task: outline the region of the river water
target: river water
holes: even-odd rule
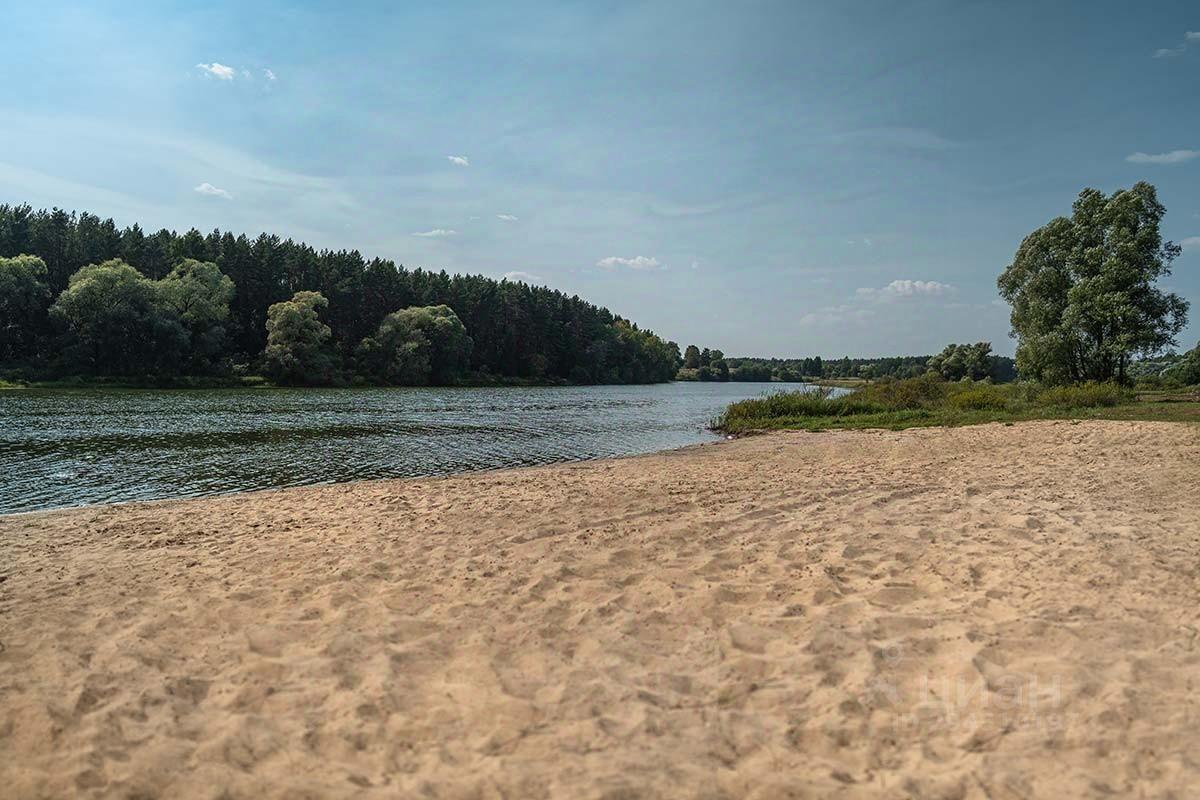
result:
[[[410,477],[650,452],[718,439],[705,426],[730,402],[775,391],[800,389],[800,384],[674,383],[660,385],[508,388],[149,390],[0,390],[0,514],[88,504],[207,495],[237,491],[393,477]]]

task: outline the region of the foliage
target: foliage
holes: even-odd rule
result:
[[[395,385],[451,384],[458,380],[469,364],[469,357],[473,344],[462,323],[450,308],[443,306],[405,308],[385,317],[376,335],[363,340],[359,349],[359,361],[362,372],[378,382]]]
[[[235,293],[235,288],[231,279],[224,275],[214,263],[183,259],[158,284],[164,303],[173,310],[190,335],[190,355],[189,372],[211,372],[214,360],[222,349],[226,334],[225,324],[229,316],[229,305]]]
[[[284,384],[327,384],[335,379],[335,365],[333,353],[330,347],[331,329],[320,320],[318,311],[329,306],[328,300],[318,292],[302,291],[296,293],[291,300],[274,304],[268,309],[266,326],[268,335],[264,358],[265,372],[276,382]]]
[[[992,372],[991,343],[981,342],[974,344],[950,344],[941,353],[930,358],[927,364],[928,369],[938,373],[947,380],[955,381],[964,379],[981,380],[990,376]]]
[[[12,258],[0,258],[0,360],[14,360],[30,355],[36,336],[44,327],[44,320],[51,298],[47,283],[48,275],[46,264],[38,257],[25,255]]]
[[[1164,371],[1163,376],[1169,380],[1179,385],[1200,385],[1200,343],[1197,343],[1196,347],[1181,356],[1177,362]]]
[[[876,427],[898,428],[916,425],[957,425],[993,421],[1086,416],[1107,408],[1118,418],[1159,417],[1151,411],[1120,411],[1135,403],[1135,395],[1115,383],[1049,387],[1026,383],[997,384],[967,381],[947,382],[932,372],[917,378],[870,385],[836,397],[826,389],[779,393],[731,404],[713,426],[731,433],[770,428],[803,428],[808,429]]]
[[[148,234],[136,225],[123,229],[93,214],[34,210],[28,205],[0,205],[0,257],[32,254],[44,260],[47,270],[45,281],[53,298],[66,289],[71,275],[85,266],[119,258],[153,281],[166,278],[182,259],[211,262],[235,284],[219,352],[204,355],[205,364],[227,361],[245,363],[258,359],[267,344],[267,309],[302,291],[318,292],[329,301],[320,314],[330,330],[329,342],[337,369],[350,362],[363,339],[374,336],[386,316],[404,307],[445,305],[452,309],[474,342],[468,367],[475,381],[522,379],[541,381],[614,382],[630,380],[669,381],[678,365],[678,349],[644,329],[631,336],[622,326],[634,328],[605,309],[548,288],[487,278],[408,269],[383,259],[365,259],[359,252],[322,250],[266,233],[253,238],[215,230],[205,235],[194,229],[182,234],[164,230]],[[46,331],[34,330],[34,349],[50,353],[54,348]],[[0,368],[11,366],[7,357]]]
[[[1156,286],[1157,280],[1170,274],[1170,263],[1181,253],[1179,246],[1162,240],[1158,229],[1165,211],[1150,183],[1141,182],[1108,196],[1094,189],[1085,189],[1074,203],[1072,218],[1058,217],[1026,237],[998,282],[1002,297],[1012,305],[1011,324],[1018,340],[1017,361],[1020,374],[1048,383],[1125,380],[1130,360],[1137,355],[1151,355],[1175,343],[1174,337],[1186,324],[1187,301]]]
[[[1050,407],[1069,408],[1113,407],[1132,400],[1134,395],[1126,389],[1114,383],[1102,383],[1090,382],[1085,384],[1067,385],[1049,387],[1038,394],[1037,401],[1039,405]]]
[[[176,313],[163,299],[158,285],[121,260],[114,259],[85,267],[70,277],[68,286],[51,308],[51,316],[63,331],[62,357],[68,369],[84,374],[129,376],[138,374],[169,375],[179,371],[181,358],[187,347],[188,336]]]

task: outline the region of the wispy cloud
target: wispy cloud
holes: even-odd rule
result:
[[[600,259],[595,266],[607,269],[625,268],[642,271],[654,270],[663,268],[661,262],[655,257],[638,256],[626,257],[611,256]]]
[[[511,271],[505,273],[503,277],[508,281],[517,282],[534,283],[540,281],[539,277],[531,273],[523,271]]]
[[[413,236],[427,238],[442,238],[457,235],[457,231],[452,229],[444,229],[438,228],[423,232],[416,232],[412,234]]]
[[[453,164],[459,166],[466,167],[470,166],[469,158],[465,156],[454,155],[450,155],[446,158]]]
[[[200,63],[195,66],[207,75],[224,81],[232,81],[235,77],[236,73],[235,68],[216,62],[210,63]]]
[[[266,80],[270,82],[273,82],[277,80],[277,76],[270,67],[263,70],[263,75]]]
[[[1193,237],[1189,237],[1182,239],[1179,243],[1184,249],[1200,249],[1200,236],[1195,236]]]
[[[881,288],[865,287],[856,290],[856,294],[863,298],[883,300],[925,296],[941,296],[951,293],[955,290],[952,285],[935,281],[898,279]]]
[[[233,199],[232,194],[226,190],[217,187],[208,182],[204,182],[194,187],[194,191],[202,195],[222,198],[225,199]]]
[[[518,221],[519,218],[517,216],[510,214],[497,214],[496,218],[503,221]]]
[[[1150,154],[1142,152],[1136,152],[1126,157],[1126,161],[1137,164],[1144,164],[1167,165],[1182,163],[1193,159],[1200,155],[1200,151],[1192,150],[1175,150],[1169,152],[1154,154]]]
[[[1200,43],[1200,32],[1194,31],[1185,32],[1183,42],[1173,47],[1167,48],[1160,48],[1153,51],[1152,57],[1157,59],[1166,58],[1171,58],[1183,55],[1189,46]]]

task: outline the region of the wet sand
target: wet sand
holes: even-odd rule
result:
[[[449,797],[453,798],[830,797],[1028,798],[1197,795],[1200,777],[1200,426],[1138,422],[1042,422],[897,432],[780,433],[650,456],[412,481],[373,482],[186,501],[103,507],[0,518],[0,793],[7,797]]]

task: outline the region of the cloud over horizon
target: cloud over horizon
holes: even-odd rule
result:
[[[219,188],[207,182],[203,182],[195,187],[194,191],[202,195],[217,197],[230,200],[234,198],[231,193],[224,189]]]
[[[442,238],[457,235],[457,230],[449,229],[436,228],[425,232],[415,232],[410,235],[417,237],[430,238]]]
[[[1200,151],[1182,149],[1163,153],[1153,154],[1142,152],[1136,152],[1126,157],[1126,161],[1137,164],[1144,164],[1167,165],[1182,163],[1193,159],[1200,155]]]
[[[661,263],[657,258],[638,255],[630,258],[614,256],[605,257],[596,262],[596,266],[606,269],[613,269],[622,267],[634,270],[645,271],[663,268]]]
[[[952,285],[936,281],[898,279],[881,288],[865,287],[856,290],[856,294],[861,297],[879,299],[891,299],[924,296],[942,296],[956,291]]]
[[[210,63],[199,63],[194,66],[207,75],[224,81],[232,81],[236,73],[235,68],[216,62]]]

